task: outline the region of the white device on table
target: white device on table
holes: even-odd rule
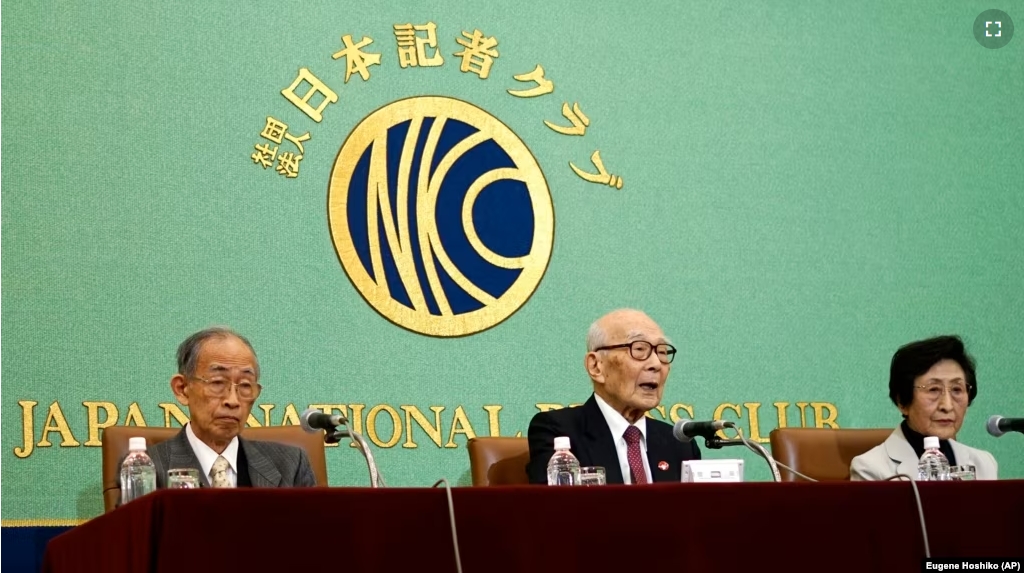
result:
[[[744,461],[740,459],[710,459],[708,460],[688,460],[683,462],[682,473],[682,482],[701,483],[722,483],[743,482],[743,475]]]

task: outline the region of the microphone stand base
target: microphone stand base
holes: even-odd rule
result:
[[[711,449],[720,449],[727,446],[744,446],[746,445],[742,440],[724,439],[713,437],[705,439],[705,447]]]
[[[336,430],[325,432],[324,439],[325,444],[335,444],[340,443],[341,439],[347,437],[349,435],[347,430]]]

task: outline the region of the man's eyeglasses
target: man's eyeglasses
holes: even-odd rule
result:
[[[952,399],[957,402],[964,402],[968,401],[970,385],[963,383],[952,383],[948,387],[937,383],[933,384],[917,385],[913,386],[918,389],[922,390],[921,394],[925,401],[932,402],[938,402],[943,396],[948,391]]]
[[[670,364],[673,360],[677,350],[672,345],[666,344],[653,345],[645,341],[633,341],[635,342],[605,346],[594,349],[594,351],[606,350],[622,348],[628,348],[630,352],[631,357],[639,361],[644,361],[648,359],[652,352],[656,352],[659,360],[664,364]]]
[[[193,376],[191,377],[204,383],[208,395],[219,398],[225,396],[229,393],[231,386],[235,387],[238,398],[245,400],[253,400],[258,397],[262,389],[259,383],[243,380],[239,382],[235,382],[222,378],[216,378],[208,379],[198,376]]]

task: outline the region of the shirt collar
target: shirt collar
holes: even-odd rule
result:
[[[605,401],[598,395],[594,393],[595,400],[605,419],[614,439],[619,440],[624,440],[623,435],[630,424],[620,413],[616,411]],[[646,444],[646,415],[640,418],[634,425],[640,430],[645,444]]]
[[[238,437],[233,438],[222,454],[218,454],[194,434],[190,423],[188,423],[185,430],[189,442],[200,464],[204,475],[208,477],[212,467],[218,456],[223,456],[228,462],[232,470],[237,474]]]
[[[901,426],[905,439],[913,449],[919,459],[924,453],[924,436],[910,427],[907,419],[904,419]],[[947,458],[951,466],[957,465],[954,452],[949,440],[939,439],[940,450]]]

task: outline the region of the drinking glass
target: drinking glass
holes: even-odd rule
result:
[[[974,465],[960,465],[950,468],[950,479],[954,481],[974,481],[976,478],[976,469]]]
[[[201,484],[198,470],[191,468],[175,468],[168,470],[167,483],[167,487],[172,489],[177,488],[186,489],[195,488],[199,488]]]
[[[597,466],[580,467],[580,484],[586,486],[607,485],[605,469],[606,468]]]

